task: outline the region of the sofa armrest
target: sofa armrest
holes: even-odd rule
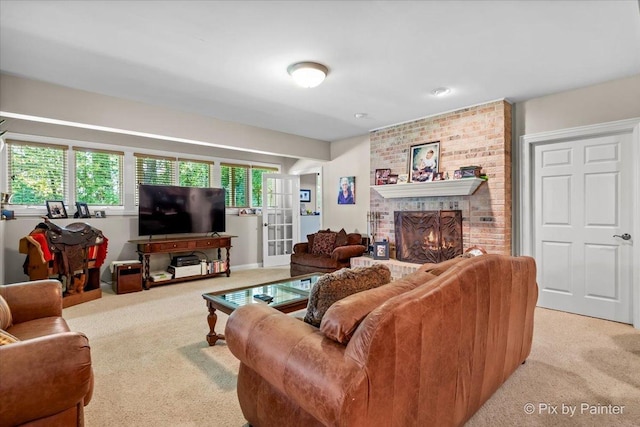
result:
[[[232,313],[226,324],[225,335],[229,349],[241,362],[249,367],[270,384],[325,425],[349,425],[340,423],[351,414],[359,413],[352,408],[366,406],[368,380],[366,371],[351,358],[345,356],[345,347],[328,339],[316,328],[291,316],[286,315],[264,304],[251,304],[239,308]]]
[[[366,248],[361,245],[348,245],[346,246],[342,246],[336,247],[333,251],[331,255],[332,258],[338,260],[347,260],[351,258],[361,256],[365,252]]]
[[[0,402],[0,419],[8,425],[19,425],[26,422],[58,413],[75,406],[81,402],[86,405],[90,400],[93,387],[93,377],[89,344],[86,336],[76,332],[65,332],[18,342],[0,347]]]
[[[293,253],[299,254],[304,253],[309,253],[308,242],[299,242],[301,243],[296,243],[293,248]]]
[[[47,279],[4,285],[0,285],[0,293],[5,299],[10,307],[13,320],[13,323],[21,323],[40,318],[47,317],[62,316],[62,286],[60,282],[56,280]]]

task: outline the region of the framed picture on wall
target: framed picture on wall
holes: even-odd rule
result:
[[[410,182],[424,182],[431,181],[433,177],[439,170],[439,160],[440,142],[438,141],[428,143],[410,146],[409,174]]]
[[[355,204],[355,176],[346,176],[340,178],[339,183],[338,198],[337,203],[340,205],[351,204]]]
[[[301,189],[300,192],[300,202],[311,202],[311,190],[305,189]]]

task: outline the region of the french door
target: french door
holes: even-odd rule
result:
[[[262,179],[262,191],[263,209],[262,213],[263,235],[263,267],[269,267],[289,264],[293,246],[297,240],[299,232],[299,191],[300,187],[298,175],[272,174],[264,173]]]

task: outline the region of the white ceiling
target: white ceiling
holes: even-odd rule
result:
[[[227,120],[328,141],[366,134],[369,130],[498,99],[516,102],[640,73],[640,15],[638,1],[162,1],[0,1],[0,71],[85,90],[178,109]],[[324,63],[330,70],[327,80],[315,89],[303,89],[295,86],[285,70],[291,63],[308,60]],[[451,87],[452,95],[435,99],[429,92],[440,86]],[[368,113],[367,119],[355,119],[354,113]]]

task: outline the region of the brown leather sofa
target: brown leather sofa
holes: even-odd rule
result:
[[[307,236],[308,241],[295,244],[292,252],[290,263],[290,273],[292,277],[316,272],[327,273],[341,269],[350,267],[350,258],[362,255],[366,249],[362,244],[362,236],[358,233],[346,233],[343,229],[338,232],[327,229]],[[323,234],[322,238],[329,238],[333,237],[333,244],[329,246],[319,245],[316,238],[319,234]]]
[[[246,419],[254,427],[292,425],[317,426],[461,426],[468,420],[527,358],[531,350],[534,313],[538,293],[534,259],[527,257],[512,257],[501,255],[486,255],[477,257],[456,259],[439,264],[425,264],[415,273],[385,285],[351,295],[333,304],[326,312],[319,329],[260,303],[238,308],[228,319],[226,333],[227,346],[240,361],[237,390],[241,408]]]
[[[89,343],[85,335],[71,331],[62,316],[62,286],[57,280],[40,280],[0,286],[0,295],[8,302],[13,324],[4,330],[16,338],[17,342],[0,345],[0,426],[80,426],[84,425],[84,408],[90,401],[93,390],[93,375]]]

